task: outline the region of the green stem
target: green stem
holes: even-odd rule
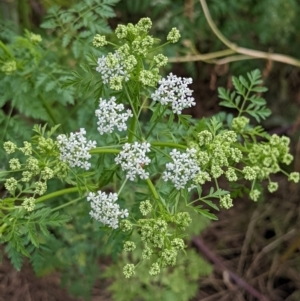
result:
[[[214,178],[215,183],[216,187],[219,192],[219,199],[221,200],[220,188],[219,187],[218,182],[216,178]]]
[[[118,193],[118,197],[120,195],[127,181],[127,177],[122,184],[122,185],[119,190]]]
[[[149,177],[146,181],[151,192],[156,200],[159,200],[159,196],[150,178]]]
[[[133,110],[133,115],[134,115],[131,121],[130,127],[129,129],[128,142],[131,143],[132,143],[133,139],[135,133],[136,125],[138,118],[136,111],[136,109],[133,102],[132,102],[131,98],[127,89],[127,87],[125,87],[125,92],[129,101],[129,102],[131,106],[132,112]]]
[[[179,144],[172,142],[151,142],[151,146],[166,147],[170,147],[179,149],[183,149],[186,150],[187,148],[187,146]]]
[[[68,188],[64,189],[51,193],[48,194],[43,196],[36,199],[36,203],[40,203],[50,199],[53,198],[66,194],[72,193],[79,192],[79,188],[77,187],[71,187],[73,188]],[[84,188],[83,186],[82,188]]]
[[[242,105],[240,109],[238,108],[237,108],[239,112],[238,117],[240,117],[243,112],[244,107],[248,99],[250,93],[252,89],[253,85],[251,84],[245,96],[244,97]]]
[[[56,211],[63,208],[68,206],[74,203],[75,203],[83,198],[84,197],[80,197],[76,199],[61,205],[57,207],[52,209],[51,211]]]
[[[134,115],[133,118],[132,118],[129,130],[128,141],[130,143],[134,142],[133,141],[134,134],[136,126],[137,119]]]
[[[108,148],[107,149],[105,148],[98,147],[100,148],[95,148],[89,151],[90,154],[96,154],[109,153],[113,154],[113,153],[117,154],[121,151],[120,150]]]
[[[161,45],[160,45],[157,47],[150,50],[149,53],[153,52],[171,43],[169,41],[165,43]]]

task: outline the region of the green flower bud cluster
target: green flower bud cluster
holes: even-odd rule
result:
[[[21,164],[19,160],[20,159],[14,158],[9,161],[9,165],[11,170],[14,171],[21,169]]]
[[[6,190],[10,192],[12,194],[13,194],[17,187],[18,183],[18,182],[15,178],[11,177],[11,178],[6,179],[6,181],[4,185]]]
[[[178,29],[176,28],[172,28],[172,30],[168,33],[167,37],[167,41],[171,42],[169,43],[174,43],[178,42],[178,41],[180,38],[181,37]]]
[[[13,153],[18,149],[17,145],[10,141],[6,141],[3,146],[5,151],[7,154],[11,154]]]
[[[299,183],[300,176],[299,172],[293,172],[289,175],[288,179],[289,181],[293,181],[295,183]]]
[[[23,206],[25,210],[29,211],[29,212],[34,210],[35,204],[35,199],[32,197],[28,197],[30,198],[25,198],[22,204],[22,206]]]
[[[30,142],[26,141],[23,142],[24,146],[25,147],[19,148],[20,151],[24,153],[25,156],[30,156],[32,153],[32,144]]]
[[[41,35],[32,33],[30,31],[29,36],[29,40],[34,44],[38,44],[42,42],[42,38]]]
[[[37,141],[37,145],[36,147],[39,152],[39,153],[44,154],[55,156],[59,156],[59,152],[57,146],[58,146],[57,142],[50,138],[46,138],[41,136],[42,137],[38,137]]]
[[[130,23],[126,25],[118,25],[115,31],[116,36],[121,42],[117,49],[114,53],[108,53],[107,57],[98,58],[98,66],[96,70],[101,73],[102,80],[104,84],[109,84],[109,87],[113,90],[121,90],[125,81],[132,80],[139,81],[142,85],[155,87],[161,77],[159,73],[159,68],[166,65],[168,60],[166,56],[160,54],[153,56],[152,51],[156,40],[150,35],[148,33],[152,26],[152,21],[148,18],[143,18],[135,25]],[[179,31],[173,27],[166,40],[171,43],[175,43],[180,37]],[[94,37],[93,44],[97,47],[102,47],[108,43],[103,36],[97,35]],[[145,59],[150,62],[149,67],[145,63]]]
[[[192,146],[196,148],[197,152],[196,154],[198,163],[201,169],[201,171],[196,178],[195,182],[202,185],[207,181],[210,181],[212,177],[216,179],[220,177],[224,172],[224,168],[227,169],[226,173],[226,177],[231,181],[236,181],[237,177],[233,168],[229,167],[236,163],[240,162],[243,156],[241,151],[233,145],[237,140],[237,134],[233,131],[225,131],[218,134],[213,137],[212,133],[207,130],[202,130],[198,135],[198,144]]]
[[[124,232],[128,232],[132,230],[133,229],[133,225],[132,224],[129,220],[125,219],[120,221],[120,226],[119,226],[122,231]]]
[[[278,183],[276,182],[270,182],[268,185],[268,189],[270,193],[272,193],[276,191],[277,191],[278,187]]]
[[[106,38],[107,37],[97,34],[96,35],[93,39],[93,45],[97,48],[103,47],[103,46],[107,45],[108,41],[107,43]]]
[[[13,72],[17,70],[17,66],[16,61],[12,60],[10,61],[8,61],[3,64],[1,68],[1,71],[7,75],[9,75],[13,73]]]
[[[147,201],[142,201],[140,204],[139,208],[143,216],[145,216],[151,212],[152,210],[152,206],[149,200],[145,200]]]
[[[255,190],[251,190],[249,194],[249,196],[252,200],[256,202],[256,200],[257,202],[261,194],[261,192],[257,189],[253,189]]]
[[[220,206],[221,208],[230,209],[232,206],[233,208],[233,202],[231,201],[233,201],[230,195],[231,194],[227,194],[223,196],[220,199]]]
[[[247,118],[243,116],[239,117],[237,117],[232,120],[231,128],[237,133],[243,133],[247,125],[249,124],[250,120]]]
[[[270,137],[268,142],[255,143],[245,140],[244,146],[238,139],[238,133],[243,137],[244,132],[247,136],[247,127],[249,123],[249,119],[245,117],[238,117],[233,119],[231,127],[234,131],[230,130],[217,133],[214,126],[208,126],[209,130],[202,130],[198,135],[198,143],[192,142],[188,145],[196,149],[197,162],[201,169],[195,180],[195,184],[202,185],[213,178],[218,179],[223,173],[229,182],[235,182],[242,178],[249,181],[253,182],[252,187],[254,187],[255,180],[261,180],[266,179],[269,181],[268,188],[269,192],[275,192],[278,188],[278,183],[271,182],[270,177],[271,174],[281,171],[280,164],[290,164],[294,157],[289,152],[289,138],[285,137],[280,137],[275,134]],[[220,206],[227,209],[232,208],[232,200],[229,194],[224,196],[220,197]],[[252,188],[249,193],[250,198],[256,202],[262,193],[257,189]],[[289,175],[289,180],[298,183],[300,179],[299,173],[296,172]],[[241,164],[245,165],[240,169]]]
[[[68,175],[69,167],[59,159],[58,143],[49,137],[47,138],[43,137],[41,132],[40,136],[36,136],[32,138],[31,142],[25,141],[24,140],[23,147],[19,147],[12,142],[8,141],[4,143],[4,148],[7,154],[10,155],[18,151],[21,158],[13,158],[9,160],[10,171],[14,173],[14,177],[7,178],[4,185],[6,190],[11,194],[13,198],[18,194],[18,200],[23,193],[27,195],[32,192],[32,196],[24,198],[22,205],[28,212],[34,210],[34,200],[36,195],[43,196],[47,190],[47,181],[55,177],[62,179]]]
[[[125,278],[129,278],[135,274],[135,265],[133,264],[126,264],[123,269],[123,273],[125,277]]]
[[[141,239],[142,245],[142,260],[154,260],[148,273],[153,276],[159,274],[162,268],[175,265],[178,252],[185,248],[185,244],[182,238],[177,236],[180,236],[180,231],[184,230],[190,224],[191,220],[190,215],[186,212],[180,212],[169,216],[146,219],[139,219],[135,227]],[[140,209],[142,213],[149,213],[152,208],[149,200],[140,203]],[[126,278],[131,277],[134,273],[134,266],[128,264],[124,267],[123,272]],[[136,249],[136,244],[131,241],[125,241],[123,248],[125,252],[130,252]],[[127,220],[120,221],[120,228],[124,231],[131,231],[133,225]]]
[[[293,156],[289,152],[289,147],[290,139],[284,136],[280,137],[275,134],[270,137],[269,142],[265,142],[253,144],[249,148],[248,158],[252,167],[255,171],[257,176],[256,176],[258,180],[269,179],[270,174],[279,172],[281,170],[280,165],[282,163],[289,165],[293,160]]]
[[[123,248],[123,250],[127,252],[131,252],[136,249],[136,244],[132,241],[125,241]]]

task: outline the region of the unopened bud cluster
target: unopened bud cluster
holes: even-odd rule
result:
[[[151,53],[155,43],[154,38],[150,35],[148,33],[152,26],[152,21],[148,18],[143,18],[135,25],[130,23],[126,25],[118,25],[115,31],[116,36],[119,40],[120,44],[114,52],[110,52],[107,56],[103,56],[98,59],[98,65],[96,69],[100,74],[102,81],[105,85],[109,85],[110,89],[115,90],[121,90],[126,82],[131,80],[140,82],[142,85],[154,87],[160,79],[159,68],[167,64],[167,57],[161,54],[153,56]],[[176,43],[180,37],[179,31],[174,27],[167,36],[167,41],[170,43]],[[97,34],[93,40],[93,45],[98,48],[108,44],[104,36]],[[145,60],[149,61],[149,66],[145,66]]]
[[[142,252],[142,260],[151,260],[152,262],[149,272],[150,275],[154,276],[159,274],[162,268],[175,265],[178,253],[185,248],[185,244],[182,238],[178,237],[179,233],[184,230],[191,223],[191,218],[187,212],[179,212],[174,215],[164,218],[160,217],[144,219],[139,219],[137,222],[136,228],[140,236],[143,247]],[[126,278],[129,278],[135,274],[135,265],[131,264],[128,264],[124,267],[123,272]],[[123,248],[125,252],[131,252],[135,250],[136,246],[134,242],[125,240]],[[146,215],[145,206],[150,207],[150,202],[148,200],[140,204],[140,210],[143,215]],[[129,222],[125,220],[120,224],[125,224]],[[133,227],[129,227],[127,231],[131,231]]]
[[[14,173],[14,177],[7,178],[4,184],[7,191],[13,196],[18,195],[18,199],[24,193],[26,196],[21,204],[24,209],[29,212],[34,210],[36,198],[45,194],[48,186],[48,181],[56,177],[62,179],[66,177],[70,168],[58,159],[59,153],[57,142],[49,137],[46,138],[40,134],[32,138],[31,142],[27,141],[23,141],[23,146],[19,147],[11,141],[4,142],[4,149],[8,155],[18,153],[15,155],[21,154],[21,158],[13,158],[9,160],[9,166],[11,173]],[[33,196],[28,196],[29,193]]]

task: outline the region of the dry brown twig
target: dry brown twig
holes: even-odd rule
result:
[[[211,29],[217,37],[222,43],[228,47],[228,49],[220,51],[205,54],[189,55],[182,57],[174,57],[169,59],[170,62],[178,63],[180,62],[205,61],[209,63],[220,64],[226,64],[232,62],[241,60],[258,59],[265,59],[271,61],[275,61],[283,63],[294,66],[300,67],[300,60],[293,57],[282,54],[264,52],[246,48],[238,46],[227,39],[220,31],[215,24],[211,16],[205,0],[199,0],[203,10],[206,19]]]

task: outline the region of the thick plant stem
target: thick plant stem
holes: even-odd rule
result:
[[[128,139],[128,143],[132,143],[133,141],[133,139],[135,131],[137,120],[138,119],[134,116],[133,115],[131,122],[129,130]]]
[[[104,148],[95,148],[93,149],[92,149],[88,152],[91,154],[102,154],[106,153],[117,154],[121,151],[117,149],[106,148],[108,149]]]
[[[76,187],[71,187],[73,188],[68,188],[64,189],[51,193],[48,194],[43,196],[36,199],[36,203],[40,203],[50,199],[53,198],[66,194],[75,193],[75,192],[79,192],[80,188]]]
[[[128,142],[131,143],[133,142],[133,138],[135,133],[136,126],[138,119],[136,108],[133,103],[129,93],[126,87],[125,86],[125,91],[128,98],[129,103],[130,101],[131,108],[133,112],[133,115],[130,126],[128,133],[129,131],[128,138]]]
[[[159,196],[153,184],[153,183],[149,177],[146,181],[151,192],[155,199],[159,200]]]
[[[178,148],[181,149],[186,150],[187,148],[187,146],[179,144],[172,142],[151,142],[151,146],[164,147],[170,147],[178,149]]]
[[[80,200],[82,199],[82,197],[78,197],[80,198],[77,198],[69,202],[63,204],[57,207],[52,209],[51,211],[56,211],[68,206],[75,203]]]

